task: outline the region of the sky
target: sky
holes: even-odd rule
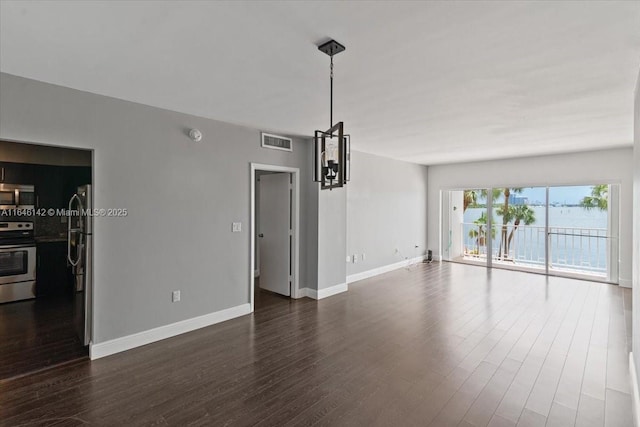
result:
[[[550,187],[549,199],[552,204],[556,203],[561,204],[577,204],[582,200],[584,196],[590,195],[591,191],[591,186],[566,186],[562,187]],[[536,187],[532,188],[524,188],[522,194],[518,195],[521,197],[526,197],[529,199],[529,203],[533,203],[537,201],[543,203],[545,202],[546,194],[545,196],[546,188],[544,187]]]
[[[571,187],[550,187],[549,194],[549,200],[551,203],[570,204],[578,204],[583,198],[591,193],[591,186],[573,186]],[[538,201],[545,202],[545,187],[538,187],[536,188],[529,188],[524,190],[522,196],[529,198],[529,202]]]

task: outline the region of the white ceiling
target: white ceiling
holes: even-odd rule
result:
[[[335,57],[335,88],[334,119],[345,121],[354,149],[425,164],[433,164],[596,149],[632,145],[633,93],[640,63],[640,2],[236,2],[176,1],[100,2],[96,1],[16,2],[3,0],[0,7],[0,71],[181,112],[304,136],[329,127],[329,58],[315,48],[318,43],[331,37],[346,45],[347,50]]]

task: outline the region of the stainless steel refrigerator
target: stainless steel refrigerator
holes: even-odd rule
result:
[[[92,276],[92,251],[93,247],[92,234],[92,225],[93,213],[91,185],[84,185],[77,188],[76,192],[71,198],[68,205],[69,212],[68,223],[68,246],[67,259],[72,268],[75,296],[75,302],[74,306],[76,330],[83,345],[89,345],[91,338]]]

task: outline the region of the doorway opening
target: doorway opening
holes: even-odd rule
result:
[[[614,283],[619,282],[619,184],[597,184],[578,186],[556,186],[512,188],[508,187],[450,190],[442,192],[442,252],[445,260],[495,267]]]
[[[283,302],[287,302],[292,298],[299,298],[299,169],[272,165],[264,165],[251,163],[251,255],[249,296],[252,311]]]
[[[63,363],[88,357],[92,333],[92,237],[91,217],[81,214],[91,208],[93,151],[0,140],[0,286],[0,381],[16,377]]]

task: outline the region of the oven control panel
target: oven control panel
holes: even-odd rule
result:
[[[32,230],[33,228],[33,222],[0,222],[0,232],[14,231],[21,230]]]

